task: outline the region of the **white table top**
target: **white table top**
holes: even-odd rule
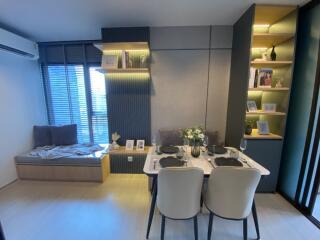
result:
[[[205,175],[210,175],[212,170],[217,167],[214,162],[214,158],[221,157],[230,157],[229,153],[223,154],[216,154],[213,156],[209,156],[205,153],[201,152],[201,155],[197,158],[193,158],[190,153],[190,148],[188,151],[188,156],[187,167],[197,167],[203,169]],[[155,152],[153,147],[150,147],[144,166],[143,170],[145,174],[150,175],[157,175],[161,167],[159,161],[162,157],[172,156],[174,155],[163,154],[159,155]],[[262,166],[246,155],[239,152],[239,159],[243,164],[244,167],[258,169],[262,175],[267,176],[265,175],[270,175],[270,171]],[[230,149],[236,150],[235,148],[227,147]],[[245,159],[247,163],[243,162],[242,159]]]

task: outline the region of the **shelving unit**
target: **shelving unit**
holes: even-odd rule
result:
[[[132,68],[120,69],[122,68],[114,69],[110,69],[100,68],[95,69],[100,72],[105,74],[112,73],[149,73],[149,69],[147,68]]]
[[[292,64],[292,61],[251,61],[251,66],[260,67],[270,67],[274,68],[287,66]]]
[[[246,112],[246,115],[262,115],[277,116],[284,116],[287,114],[283,112],[268,112],[260,110],[252,112]]]
[[[252,47],[259,48],[261,48],[265,47],[270,48],[275,45],[278,45],[289,40],[294,38],[295,35],[290,33],[253,33],[253,43]]]
[[[258,130],[257,129],[253,129],[251,135],[246,135],[245,133],[244,138],[249,140],[252,139],[258,139],[275,140],[282,140],[282,136],[275,134],[264,135],[258,134]]]
[[[248,91],[257,91],[272,92],[277,92],[288,91],[291,89],[287,87],[282,87],[280,88],[249,88]]]
[[[141,66],[141,56],[145,56],[146,60],[145,65],[149,66],[149,59],[150,55],[149,44],[148,42],[113,42],[109,43],[100,43],[93,45],[101,51],[102,51],[103,55],[114,55],[118,56],[118,68],[101,68],[97,70],[100,72],[106,74],[123,74],[123,73],[127,75],[131,73],[144,74],[149,74],[149,67]],[[130,61],[131,61],[133,66],[130,67],[126,66],[125,69],[122,65],[122,52],[124,51],[128,52]]]
[[[258,191],[263,192],[272,192],[276,190],[277,179],[280,165],[282,149],[290,97],[292,76],[294,64],[297,14],[297,6],[259,5],[253,4],[234,25],[233,40],[232,59],[230,77],[228,110],[226,134],[226,144],[238,148],[241,138],[248,139],[248,145],[246,153],[251,157],[270,170],[271,175],[263,180],[258,187]],[[272,69],[272,80],[271,87],[259,87],[259,84],[253,84],[252,78],[249,85],[250,74],[255,71],[252,70],[264,68]],[[266,135],[259,134],[257,127],[257,121],[267,121],[269,126],[270,133]],[[258,109],[256,112],[247,112],[247,100],[255,101]],[[263,104],[276,104],[276,112],[266,112],[261,110],[263,105]],[[265,55],[270,56],[273,46],[275,46],[276,57],[276,61],[271,61],[271,59],[265,59]],[[249,135],[245,134],[245,130],[247,123],[252,123],[253,132]]]

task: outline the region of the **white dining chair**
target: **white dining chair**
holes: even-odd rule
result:
[[[207,239],[210,240],[212,231],[213,217],[216,216],[226,219],[233,220],[243,220],[243,236],[245,240],[247,239],[247,218],[250,214],[254,199],[254,195],[261,177],[260,171],[252,168],[234,167],[218,167],[212,171],[208,181],[208,187],[205,196],[204,202],[210,213]]]
[[[196,240],[198,239],[198,232],[197,215],[200,210],[200,201],[203,178],[203,170],[199,168],[189,167],[187,168],[165,168],[160,170],[158,176],[158,187],[157,206],[162,216],[161,227],[161,240],[164,240],[165,226],[165,219],[167,218],[175,220],[184,220],[193,218],[194,224],[194,235]]]

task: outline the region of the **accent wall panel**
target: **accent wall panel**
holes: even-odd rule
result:
[[[198,26],[196,27],[157,27],[151,28],[151,50],[181,49],[209,49],[209,42],[210,26]]]
[[[218,131],[218,139],[219,143],[224,143],[225,139],[226,124],[228,101],[228,95],[229,85],[230,71],[231,53],[231,49],[219,49],[215,50],[211,50],[210,69],[210,75],[208,89],[207,111],[206,122],[206,126],[209,131]]]
[[[148,76],[144,74],[134,73],[136,74],[128,74],[121,73],[117,74],[108,74],[106,78],[107,84],[107,95],[109,123],[109,127],[110,139],[113,132],[118,132],[121,136],[118,142],[121,145],[125,145],[126,139],[142,139],[146,140],[146,144],[150,144],[150,122],[151,124],[150,115],[150,80]]]
[[[209,50],[177,50],[169,51],[166,50],[162,51],[152,51],[152,62],[151,66],[152,72],[151,101],[151,105],[152,133],[155,134],[159,128],[182,128],[196,125],[200,125],[204,126],[205,122],[207,87],[208,61]]]

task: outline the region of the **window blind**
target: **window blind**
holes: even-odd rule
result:
[[[90,142],[90,136],[88,119],[88,115],[84,74],[84,69],[83,65],[48,65],[47,68],[46,84],[48,87],[47,95],[49,102],[48,110],[50,123],[55,125],[68,124],[72,123],[77,124],[78,132],[78,141],[81,143]]]
[[[103,144],[109,143],[109,138],[106,91],[106,85],[104,75],[97,71],[97,67],[101,65],[101,52],[93,46],[93,41],[84,41],[82,42],[77,42],[61,43],[57,42],[47,43],[39,43],[40,61],[42,66],[48,112],[48,116],[50,124],[57,125],[75,123],[78,129],[78,142],[83,143],[91,142]]]

